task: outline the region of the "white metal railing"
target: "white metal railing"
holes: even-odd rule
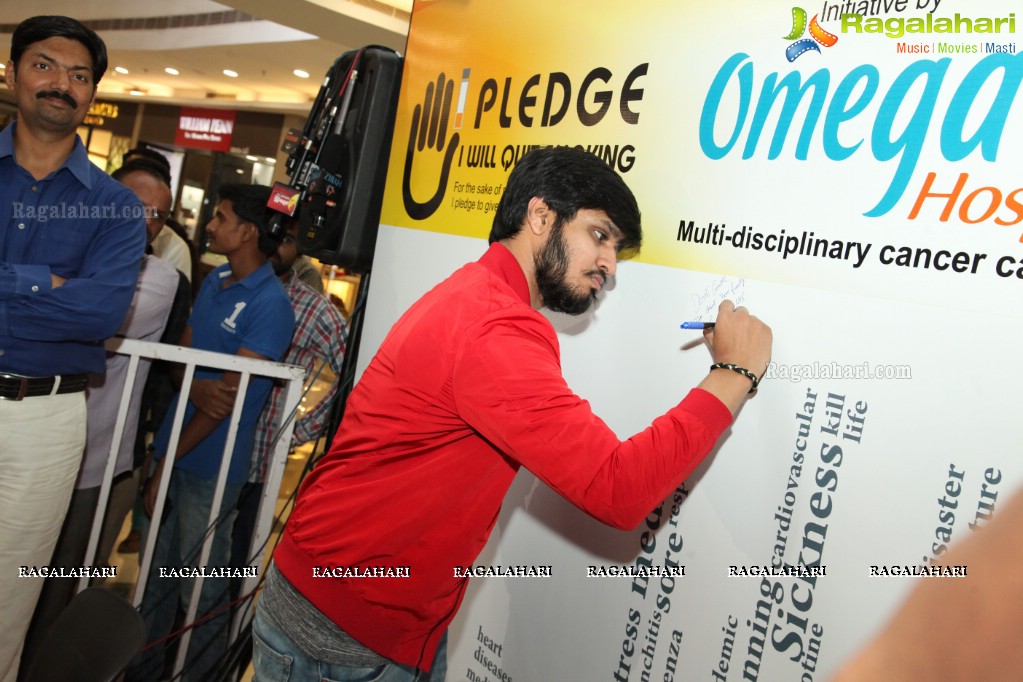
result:
[[[270,361],[124,338],[114,338],[106,342],[107,351],[129,356],[129,362],[107,462],[86,554],[87,561],[95,556],[109,496],[113,476],[140,359],[159,360],[183,364],[185,371],[180,393],[188,396],[196,366],[240,373],[241,377],[234,405],[210,511],[208,528],[217,522],[248,384],[253,375],[286,381],[283,415],[293,415],[301,398],[305,368]],[[287,419],[276,439],[264,487],[248,556],[252,558],[254,550],[264,546],[270,534],[276,499],[291,442],[294,420]],[[167,466],[160,481],[150,529],[140,556],[139,576],[133,592],[133,603],[138,609],[145,593],[148,576],[173,467]],[[167,453],[176,452],[188,400],[178,400]],[[201,575],[194,581],[189,608],[184,621],[186,625],[194,623],[204,579]],[[184,666],[191,634],[188,628],[179,643],[174,671],[175,677]],[[252,619],[252,609],[238,611],[229,634],[232,643],[240,628]],[[209,557],[213,534],[207,532],[196,566],[204,566]],[[245,595],[255,589],[259,576],[248,576],[244,580],[240,594]],[[87,586],[89,578],[83,577],[78,586],[79,591]]]

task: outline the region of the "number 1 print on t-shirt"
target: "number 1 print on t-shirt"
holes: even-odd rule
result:
[[[246,306],[246,302],[239,302],[235,304],[235,309],[231,315],[223,320],[222,327],[232,332],[236,330],[236,322],[237,318],[241,312]]]

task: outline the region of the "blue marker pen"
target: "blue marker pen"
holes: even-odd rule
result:
[[[687,321],[680,325],[682,329],[690,329],[694,330],[699,329],[709,329],[711,330],[715,328],[715,322]]]

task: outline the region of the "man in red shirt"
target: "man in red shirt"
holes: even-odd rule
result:
[[[619,176],[595,156],[573,148],[545,148],[526,154],[511,174],[496,213],[488,252],[477,262],[466,265],[419,300],[395,324],[352,393],[333,447],[305,481],[274,557],[254,624],[254,662],[259,680],[377,679],[398,680],[444,679],[444,635],[461,602],[468,582],[452,568],[471,565],[485,544],[515,474],[522,465],[579,508],[611,526],[631,530],[682,482],[709,452],[770,362],[771,331],[745,310],[724,301],[708,341],[717,364],[698,387],[641,433],[622,442],[566,384],[561,372],[557,334],[539,308],[575,314],[585,313],[615,269],[620,252],[638,250],[642,237],[636,200]],[[270,671],[289,658],[290,678]],[[415,499],[414,510],[402,502]]]

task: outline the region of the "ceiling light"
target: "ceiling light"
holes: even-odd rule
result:
[[[170,67],[166,67],[164,70],[167,74],[175,76],[179,75],[179,71],[176,69]]]
[[[238,73],[232,70],[226,69],[221,72],[226,76],[234,78],[238,77]]]
[[[141,96],[145,95],[145,92],[141,90],[137,89],[131,89],[129,92],[130,95],[135,96]]]
[[[298,69],[294,69],[293,72],[294,75],[301,78],[309,78],[310,74],[304,70]]]
[[[118,66],[113,69],[117,72],[117,73],[125,75],[129,74],[129,70],[127,68],[120,66]]]

